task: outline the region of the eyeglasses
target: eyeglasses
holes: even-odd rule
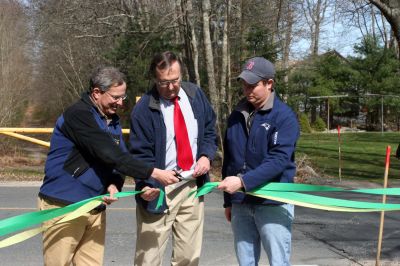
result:
[[[106,93],[116,102],[120,100],[122,100],[122,101],[126,99],[128,97],[127,95],[117,96],[111,94],[106,91],[105,93]]]
[[[170,80],[157,81],[157,84],[161,87],[166,88],[164,87],[169,87],[170,83],[171,84],[174,86],[178,84],[179,84],[180,80],[180,78],[176,78],[178,79]]]

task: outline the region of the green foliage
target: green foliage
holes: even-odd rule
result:
[[[380,123],[382,97],[379,95],[398,95],[400,84],[400,61],[396,59],[395,52],[386,48],[374,38],[368,36],[353,48],[356,53],[355,57],[344,58],[334,50],[316,57],[311,57],[296,65],[289,75],[289,81],[285,89],[288,96],[288,103],[296,110],[302,112],[309,112],[314,119],[320,113],[326,114],[328,103],[330,110],[330,116],[350,117],[354,118],[358,116],[361,110],[368,110],[367,123],[375,124]],[[393,122],[399,117],[400,111],[399,105],[400,98],[392,97],[384,97],[385,124]],[[345,95],[349,97],[331,97],[328,102],[327,98],[312,99],[313,96],[333,96],[336,95]],[[368,96],[368,94],[375,94],[375,96]]]
[[[351,83],[352,71],[346,60],[334,51],[330,51],[325,54],[315,58],[310,58],[292,72],[289,79],[289,89],[293,94],[302,95],[303,99],[302,102],[305,113],[306,112],[324,103],[325,99],[309,99],[309,97],[316,96],[324,96],[349,93],[349,88],[351,88]],[[342,113],[349,111],[351,106],[341,105],[342,110],[339,110],[339,105],[340,101],[337,99],[331,99],[330,104],[337,112]]]
[[[127,87],[128,101],[126,101],[126,107],[124,112],[120,113],[124,126],[128,126],[129,119],[128,119],[130,111],[135,102],[136,97],[143,95],[148,90],[152,84],[152,82],[148,74],[149,65],[153,55],[160,52],[169,50],[173,51],[179,48],[173,44],[173,37],[171,32],[165,31],[165,32],[156,34],[150,33],[144,33],[126,34],[117,39],[114,49],[105,56],[113,62],[122,71],[126,74],[127,80]],[[139,27],[133,24],[131,27],[132,32],[138,31]]]
[[[271,61],[271,62],[275,62],[277,58],[278,52],[278,45],[273,43],[272,34],[268,28],[258,25],[254,25],[250,30],[247,35],[246,40],[246,49],[248,53],[246,57],[261,56]]]
[[[368,36],[359,44],[355,45],[354,51],[360,56],[351,58],[351,67],[358,72],[354,80],[361,89],[362,87],[362,93],[374,93],[378,94],[397,93],[400,82],[399,72],[400,68],[400,61],[396,59],[395,52],[382,46],[377,40],[370,36]]]
[[[312,125],[312,127],[315,131],[320,132],[324,131],[326,129],[326,125],[322,118],[319,115],[316,119],[316,120]]]
[[[302,112],[299,116],[299,119],[300,129],[302,133],[310,133],[312,132],[312,128],[311,128],[309,120],[307,114],[303,113]]]
[[[360,103],[364,109],[368,111],[370,120],[374,123],[378,123],[379,119],[382,98],[378,95],[398,95],[400,84],[400,61],[396,59],[395,51],[384,47],[379,41],[371,36],[367,36],[360,44],[355,45],[354,49],[358,56],[356,57],[350,58],[351,66],[356,72],[353,79],[355,86],[359,88],[359,94],[368,97],[361,98]],[[385,107],[391,107],[391,116],[395,119],[396,114],[398,117],[399,101],[392,97],[384,97]],[[376,96],[367,96],[367,94],[376,94]]]

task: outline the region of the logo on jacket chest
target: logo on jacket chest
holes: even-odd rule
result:
[[[266,132],[267,131],[270,129],[271,125],[267,123],[262,123],[261,126],[265,128]]]
[[[111,134],[111,136],[115,143],[118,145],[120,144],[120,140],[121,136],[117,134]]]

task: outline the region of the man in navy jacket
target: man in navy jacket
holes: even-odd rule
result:
[[[296,142],[299,136],[299,126],[295,115],[287,105],[280,101],[274,91],[274,82],[275,70],[272,63],[260,56],[247,60],[238,78],[241,82],[245,98],[240,101],[228,119],[228,124],[224,141],[224,159],[222,172],[223,180],[217,188],[225,191],[224,198],[225,216],[232,226],[236,254],[240,265],[259,265],[261,242],[266,252],[271,266],[279,266],[290,265],[291,233],[291,226],[294,215],[294,205],[280,203],[249,195],[244,193],[271,182],[279,182],[292,183],[296,169],[294,158]]]
[[[113,195],[121,189],[125,179],[121,174],[143,179],[152,178],[165,185],[174,183],[178,181],[173,171],[162,170],[136,160],[128,152],[123,141],[121,128],[116,110],[122,106],[126,96],[126,84],[124,75],[115,68],[111,67],[99,67],[94,72],[90,80],[90,88],[88,92],[83,94],[81,99],[67,109],[58,119],[51,138],[50,149],[46,162],[44,180],[39,193],[39,208],[42,210],[60,207],[109,192],[111,196],[102,198],[107,205],[116,200]],[[58,265],[103,265],[103,259],[105,236],[105,205],[102,204],[89,213],[70,221],[52,225],[63,217],[58,217],[45,223],[44,226],[52,226],[43,233],[43,244],[44,264],[53,266]]]
[[[178,174],[183,166],[178,164],[178,148],[176,142],[176,135],[174,119],[176,109],[175,105],[177,100],[183,115],[187,130],[189,150],[187,154],[190,158],[189,171],[182,172],[181,183],[167,186],[153,179],[137,180],[136,189],[146,189],[145,193],[136,197],[137,201],[136,217],[137,221],[137,235],[135,259],[135,265],[161,265],[164,252],[171,230],[173,234],[173,256],[170,265],[198,265],[202,242],[204,214],[204,205],[203,198],[188,197],[189,192],[209,181],[208,172],[216,150],[215,115],[208,100],[200,88],[194,84],[182,81],[181,61],[173,52],[164,52],[154,56],[151,64],[149,73],[153,79],[155,84],[149,92],[143,95],[132,111],[131,118],[130,151],[136,159],[145,161],[156,167],[163,169],[175,169]],[[165,190],[166,194],[164,205],[157,211],[155,198],[161,190]],[[193,177],[186,181],[185,177]],[[183,130],[182,126],[176,130]]]

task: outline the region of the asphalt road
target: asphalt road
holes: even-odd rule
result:
[[[330,266],[363,265],[375,265],[375,260],[380,213],[346,213],[332,212],[296,207],[295,214],[295,222],[293,228],[293,240],[292,265],[323,265]],[[107,235],[105,259],[105,265],[133,265],[133,258],[136,234],[135,229],[135,204],[133,198],[123,198],[108,209],[107,222]],[[224,266],[237,264],[232,244],[232,235],[230,226],[225,220],[222,207],[222,193],[214,192],[206,196],[206,215],[202,255],[200,265]],[[38,186],[24,186],[2,185],[0,189],[0,219],[2,219],[35,210]],[[43,265],[40,235],[26,241],[0,250],[0,264],[5,266],[18,265],[32,266]],[[383,265],[400,265],[400,212],[385,212],[385,226],[381,257]],[[368,195],[350,195],[352,199],[374,200]],[[168,247],[163,264],[168,265],[171,249]],[[269,265],[264,253],[261,258],[260,265]]]

